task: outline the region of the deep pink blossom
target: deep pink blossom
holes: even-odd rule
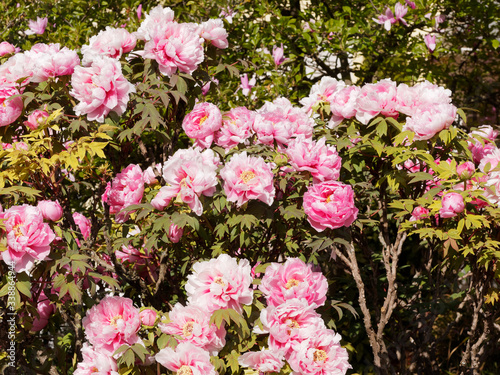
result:
[[[137,40],[136,36],[130,33],[126,30],[122,28],[114,28],[107,26],[105,30],[101,30],[98,34],[91,37],[88,45],[83,45],[81,49],[83,56],[82,65],[89,66],[98,57],[106,56],[115,59],[119,59],[122,55],[131,51],[135,48]]]
[[[473,163],[469,161],[462,163],[457,166],[457,173],[462,180],[466,180],[471,178],[475,171],[475,167],[474,163]]]
[[[79,362],[77,368],[73,374],[74,375],[119,375],[116,360],[111,356],[108,353],[97,350],[91,346],[84,342],[82,349],[81,348],[83,358],[82,362]]]
[[[309,171],[313,178],[313,183],[317,183],[332,180],[336,180],[339,178],[342,161],[334,146],[326,145],[326,138],[322,138],[316,142],[303,136],[299,136],[291,141],[285,151],[291,165],[296,171]]]
[[[49,115],[46,111],[42,110],[35,110],[28,116],[28,120],[23,122],[25,125],[32,130],[36,130],[39,126],[45,124],[46,121],[49,116]]]
[[[494,130],[491,126],[487,125],[479,126],[479,129],[471,132],[470,134],[470,138],[468,141],[468,147],[472,153],[474,162],[478,163],[488,154],[492,152],[496,149],[494,142],[498,135],[498,132]]]
[[[63,214],[63,210],[58,201],[42,200],[43,201],[39,201],[37,206],[41,213],[45,220],[46,219],[52,221],[57,221],[61,219]]]
[[[72,215],[75,223],[78,227],[81,233],[83,238],[86,240],[90,237],[91,231],[91,225],[90,220],[80,213],[76,212]]]
[[[259,288],[264,293],[268,306],[277,306],[288,300],[295,298],[305,298],[309,303],[313,303],[319,306],[323,305],[326,300],[326,293],[328,289],[328,282],[321,272],[313,272],[311,264],[306,264],[298,258],[289,258],[284,264],[274,263],[268,266]]]
[[[256,352],[247,352],[242,355],[238,359],[238,363],[243,367],[247,367],[257,371],[259,374],[272,373],[279,373],[284,364],[283,360],[283,356],[281,352],[276,352],[269,350],[261,350]]]
[[[280,47],[274,46],[273,48],[273,52],[272,54],[275,65],[278,66],[285,62],[288,59],[284,57],[284,50],[283,45],[282,43]]]
[[[29,205],[25,204],[21,206],[13,206],[1,214],[4,220],[5,234],[7,249],[1,253],[2,259],[8,264],[14,263],[16,272],[28,271],[33,267],[36,260],[43,260],[50,254],[50,246],[56,236],[48,224],[43,222],[43,216],[39,209]]]
[[[429,217],[429,210],[421,206],[418,206],[413,209],[410,219],[409,220],[409,221],[413,221],[422,220],[428,217]]]
[[[165,333],[176,336],[179,343],[188,342],[207,351],[212,355],[216,355],[225,345],[225,339],[226,331],[223,325],[219,328],[213,323],[210,323],[211,314],[205,310],[200,306],[194,305],[183,306],[178,302],[169,313],[169,323],[160,323],[159,327],[163,333]]]
[[[117,175],[113,180],[109,189],[103,195],[103,201],[109,205],[111,214],[116,214],[115,218],[116,222],[125,222],[128,218],[128,213],[120,212],[120,211],[128,206],[141,203],[144,191],[144,181],[142,169],[137,165],[131,164],[117,174]]]
[[[170,346],[160,350],[155,356],[156,361],[168,369],[180,375],[216,375],[217,373],[210,361],[210,356],[208,352],[195,346],[189,342],[185,342],[178,345],[174,351]]]
[[[47,17],[42,18],[38,16],[36,21],[30,19],[28,23],[29,29],[25,31],[25,35],[31,35],[35,34],[40,35],[44,34],[48,21]]]
[[[169,22],[162,24],[158,24],[149,32],[151,39],[146,42],[144,49],[142,53],[143,58],[147,58],[156,60],[159,66],[159,70],[163,75],[172,76],[178,70],[185,73],[191,74],[204,59],[204,53],[202,43],[203,39],[198,34],[196,28],[189,24],[180,24],[173,22]]]
[[[250,94],[251,90],[255,85],[256,84],[256,80],[255,77],[249,80],[246,72],[245,74],[241,76],[240,81],[241,79],[241,83],[240,87],[244,96],[248,96]]]
[[[222,125],[222,115],[219,109],[216,105],[206,102],[196,103],[193,109],[183,120],[182,127],[189,137],[195,139],[195,145],[204,148],[209,148],[213,141],[215,132],[219,130]]]
[[[252,278],[250,274],[251,268],[248,260],[242,259],[239,262],[235,259],[226,254],[222,254],[217,258],[208,261],[198,262],[193,265],[193,273],[188,276],[188,280],[185,288],[188,296],[188,301],[192,304],[196,304],[210,312],[220,309],[231,308],[240,313],[242,312],[242,305],[247,305],[252,303],[253,299],[253,291],[251,288]]]
[[[89,121],[97,121],[102,123],[107,115],[112,111],[121,116],[125,112],[129,99],[129,95],[135,91],[135,87],[123,76],[120,63],[117,61],[108,57],[101,58],[96,58],[90,67],[85,67],[77,66],[75,69],[71,79],[72,89],[69,93],[80,102],[74,109],[77,116],[86,114]]]
[[[396,22],[400,22],[407,26],[407,24],[405,20],[403,18],[406,14],[408,10],[407,6],[404,5],[398,2],[395,6],[395,10],[394,14],[395,16]]]
[[[23,101],[19,95],[20,94],[17,88],[12,84],[4,83],[6,84],[0,84],[0,127],[9,125],[15,121],[21,114],[24,106]]]
[[[356,119],[365,125],[369,123],[370,120],[380,114],[389,117],[396,117],[398,113],[396,108],[397,104],[397,90],[396,83],[387,78],[374,84],[367,84],[362,87],[358,95],[356,104],[357,106]]]
[[[442,199],[442,206],[439,212],[441,218],[446,218],[455,217],[459,213],[460,213],[465,209],[465,205],[464,200],[461,194],[452,192],[444,195]]]
[[[340,342],[341,336],[333,331],[328,329],[322,329],[314,333],[306,340],[297,345],[295,350],[291,354],[288,359],[290,366],[294,372],[292,374],[315,375],[345,375],[348,369],[352,368],[348,361],[348,354],[346,349],[340,346]]]
[[[346,86],[342,87],[334,93],[330,99],[329,104],[330,102],[331,119],[329,120],[328,127],[333,128],[340,124],[344,119],[348,119],[352,118],[356,116],[357,110],[356,104],[358,96],[361,90],[358,86]]]
[[[388,32],[391,28],[392,24],[396,23],[396,20],[392,11],[389,7],[386,7],[385,11],[383,14],[379,15],[377,19],[372,19],[377,23],[383,25],[384,25],[384,27]]]
[[[85,332],[86,339],[96,348],[110,355],[123,344],[129,344],[131,345],[140,341],[137,332],[141,325],[138,309],[134,307],[131,299],[122,297],[108,296],[101,300],[99,304],[93,306],[87,313],[82,322]]]
[[[428,34],[424,36],[424,41],[430,53],[431,53],[435,50],[436,46],[436,36],[434,35]]]
[[[255,112],[249,110],[245,107],[237,107],[232,109],[223,115],[222,125],[218,132],[215,135],[215,143],[227,150],[236,147],[240,144],[249,145],[249,138],[254,134],[253,130],[253,126],[255,119]]]
[[[351,186],[335,181],[322,182],[324,183],[310,185],[307,192],[304,194],[303,201],[304,212],[307,214],[309,222],[313,228],[320,232],[327,228],[334,229],[344,226],[349,226],[357,219],[358,210],[354,204],[354,194]]]
[[[204,39],[212,44],[218,48],[223,49],[228,48],[228,42],[227,38],[228,36],[227,32],[224,27],[223,21],[220,19],[211,19],[200,24],[200,36]]]
[[[137,8],[136,12],[138,20],[139,19],[141,19],[142,15],[142,2]]]
[[[45,328],[51,315],[55,312],[55,306],[48,298],[42,290],[38,298],[37,305],[37,309],[38,317],[34,316],[33,325],[30,331],[37,332]]]
[[[265,163],[264,158],[249,156],[245,151],[239,154],[235,154],[219,173],[224,182],[224,189],[228,202],[235,202],[239,207],[251,199],[257,199],[269,205],[273,203],[275,195],[275,190],[273,182],[274,175],[272,171],[273,165]]]
[[[14,54],[16,51],[15,47],[13,45],[6,41],[4,41],[0,43],[0,57],[2,57],[7,55]]]

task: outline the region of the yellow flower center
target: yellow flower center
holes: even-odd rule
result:
[[[287,326],[293,329],[298,328],[300,328],[300,326],[296,320],[290,319],[289,321],[288,319],[288,323]]]
[[[179,375],[192,375],[193,373],[193,372],[189,366],[185,365],[182,365],[177,373]]]
[[[182,331],[183,336],[186,338],[192,335],[194,324],[193,320],[185,324]]]
[[[91,368],[91,373],[95,373],[99,372],[99,369],[98,368],[94,366],[94,367]]]
[[[200,119],[199,124],[200,126],[207,120],[208,116],[209,115],[206,115]]]
[[[286,289],[290,289],[291,288],[299,285],[300,283],[301,282],[293,278],[288,280],[285,286]]]
[[[24,235],[21,229],[22,225],[20,224],[18,224],[13,227],[13,230],[16,238],[20,238],[19,237]]]
[[[313,355],[313,360],[316,362],[323,362],[327,360],[329,358],[324,350],[316,349],[316,350]]]
[[[227,286],[226,285],[222,279],[221,277],[217,277],[213,282],[222,286],[223,287]]]
[[[114,316],[110,321],[110,325],[113,325],[116,329],[117,327],[117,321],[121,319],[122,319],[124,318],[120,315],[116,315],[118,316]]]
[[[251,180],[255,178],[255,176],[256,176],[254,172],[249,170],[245,170],[247,171],[243,171],[240,175],[240,179],[246,184],[248,184]]]
[[[326,200],[325,203],[329,203],[331,200],[332,195],[329,195]]]

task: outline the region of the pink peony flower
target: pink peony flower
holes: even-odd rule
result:
[[[241,76],[240,81],[241,79],[241,83],[240,87],[244,96],[248,96],[250,94],[251,90],[255,85],[256,84],[256,80],[255,77],[249,80],[246,72],[245,74]]]
[[[465,208],[465,204],[463,198],[461,194],[451,192],[444,195],[442,199],[442,206],[439,212],[441,218],[448,218],[457,216],[457,214],[462,212]]]
[[[397,111],[405,114],[408,116],[413,116],[419,110],[424,111],[430,107],[437,104],[451,104],[451,91],[440,86],[435,85],[427,81],[415,84],[412,88],[405,84],[400,84],[397,88]]]
[[[298,258],[288,258],[284,264],[274,263],[267,267],[266,271],[259,288],[265,296],[268,306],[277,306],[293,298],[305,299],[311,304],[315,304],[322,307],[326,300],[326,293],[328,289],[328,282],[321,272],[312,272],[312,265],[308,265]]]
[[[251,288],[252,278],[250,274],[251,270],[248,260],[242,259],[238,262],[233,258],[226,254],[222,254],[217,258],[202,262],[198,262],[193,265],[193,274],[189,275],[187,283],[185,288],[188,296],[189,303],[196,304],[210,312],[220,309],[232,308],[241,314],[242,310],[241,305],[247,305],[252,303],[253,299],[253,291]]]
[[[307,214],[309,222],[313,228],[320,232],[328,228],[335,229],[344,226],[349,226],[357,219],[358,210],[354,204],[354,194],[351,186],[335,181],[319,183],[308,186],[308,191],[304,194],[303,201],[304,212]]]
[[[294,372],[292,374],[296,375],[300,374],[307,375],[345,375],[348,369],[352,368],[348,361],[348,351],[340,346],[340,342],[341,336],[333,331],[328,329],[323,329],[316,332],[306,340],[300,343],[291,354],[288,359],[290,366]]]
[[[43,216],[39,209],[29,205],[25,204],[21,206],[14,206],[2,213],[4,227],[7,246],[7,250],[1,252],[2,259],[8,264],[15,264],[14,268],[16,272],[27,272],[33,267],[36,260],[43,260],[50,254],[50,246],[56,236],[48,224],[43,222]]]
[[[25,35],[31,35],[35,34],[40,35],[44,34],[48,21],[47,17],[42,18],[38,16],[36,21],[32,20],[29,20],[28,24],[29,28],[30,29],[25,31]]]
[[[78,227],[84,239],[86,240],[90,237],[91,231],[91,225],[90,220],[80,213],[76,212],[72,214],[75,223]]]
[[[199,217],[203,211],[203,206],[199,198],[201,195],[210,196],[214,194],[218,181],[216,173],[218,166],[218,159],[212,150],[208,149],[201,152],[200,149],[180,149],[163,165],[163,177],[167,185],[161,188],[157,195],[151,203],[156,209],[162,210],[170,203],[171,199],[175,197],[176,202],[187,204]]]
[[[142,169],[137,165],[131,164],[117,174],[110,186],[103,195],[103,202],[109,205],[111,214],[115,214],[115,221],[119,223],[126,221],[129,213],[119,212],[128,206],[141,203],[144,191],[144,181]]]
[[[33,82],[44,82],[51,78],[55,78],[61,76],[73,74],[75,67],[79,65],[80,60],[76,52],[65,47],[61,49],[59,44],[48,44],[38,43],[33,46],[30,51],[25,52],[25,55],[29,57],[34,64],[32,68],[33,72],[31,80]]]
[[[159,162],[158,164],[148,167],[144,172],[143,175],[144,183],[148,185],[153,185],[158,183],[157,176],[157,175],[161,175],[162,166]]]
[[[230,110],[230,111],[224,114],[222,125],[218,132],[215,135],[215,143],[227,150],[237,147],[240,144],[249,145],[249,139],[253,134],[253,126],[255,119],[255,112],[249,110],[245,107],[237,107]]]
[[[238,363],[243,367],[248,367],[256,371],[260,374],[271,373],[279,373],[281,369],[284,365],[282,353],[269,350],[261,350],[256,352],[247,352],[242,355],[238,358]]]
[[[434,35],[428,34],[424,36],[424,41],[430,53],[431,53],[435,50],[436,46],[436,36]]]
[[[24,105],[19,92],[14,85],[10,84],[0,84],[0,127],[9,125],[15,121],[21,114],[23,110]]]
[[[396,106],[397,106],[397,92],[396,83],[389,79],[385,79],[374,84],[367,84],[362,87],[358,95],[356,103],[357,108],[356,117],[357,120],[366,125],[373,118],[380,114],[387,117],[397,117],[398,113]]]
[[[161,24],[157,24],[148,32],[151,39],[146,42],[144,49],[141,53],[143,57],[156,60],[159,66],[160,72],[164,75],[171,76],[176,73],[177,69],[182,72],[191,74],[204,59],[204,53],[202,44],[203,40],[197,33],[197,31],[192,25],[186,24],[180,24],[171,22]]]
[[[277,306],[269,306],[261,311],[260,317],[263,327],[262,332],[258,328],[254,329],[257,333],[269,333],[269,348],[274,351],[283,351],[288,355],[296,345],[312,335],[315,335],[318,330],[325,328],[324,322],[320,315],[315,311],[317,306],[308,302],[306,299],[299,299],[295,298],[287,301]]]
[[[141,321],[142,324],[146,326],[154,326],[155,322],[157,318],[157,313],[155,310],[149,309],[144,309],[139,313],[139,317]]]
[[[210,356],[208,352],[188,342],[179,344],[174,351],[172,348],[167,347],[159,351],[155,356],[156,361],[168,369],[180,375],[216,375],[217,373],[210,361]]]
[[[200,24],[200,36],[204,39],[212,44],[218,48],[223,49],[228,48],[227,32],[224,28],[223,20],[219,19],[211,19]]]
[[[429,217],[429,210],[423,207],[419,206],[418,206],[413,209],[410,219],[409,220],[409,221],[413,221],[422,220],[428,217]]]
[[[90,66],[95,59],[99,57],[106,56],[115,59],[119,59],[122,55],[131,51],[135,48],[137,41],[136,36],[121,28],[114,28],[107,26],[105,30],[101,30],[98,35],[95,35],[90,38],[88,45],[83,45],[81,49],[83,55],[82,66]]]
[[[32,60],[32,58],[24,53],[17,53],[10,57],[4,64],[0,65],[0,90],[2,85],[10,86],[18,88],[22,92],[25,85],[28,84],[31,79],[35,65],[35,61]],[[23,78],[25,80],[19,84],[16,82]]]
[[[82,349],[82,353],[83,361],[79,363],[73,375],[91,375],[95,374],[102,375],[119,375],[116,361],[113,357],[106,353],[95,349],[91,346],[84,342]]]
[[[73,87],[70,94],[81,102],[74,109],[77,116],[86,114],[89,121],[97,121],[102,123],[107,115],[112,111],[120,115],[125,112],[129,98],[129,94],[135,92],[135,87],[125,79],[122,73],[121,66],[119,62],[108,57],[96,58],[90,67],[76,67],[71,79],[71,83]]]
[[[138,30],[134,33],[137,39],[149,41],[152,37],[151,33],[154,33],[155,26],[160,26],[166,23],[173,22],[174,16],[174,11],[168,7],[164,8],[160,5],[158,5],[150,11],[146,16],[144,21],[141,24]],[[142,6],[141,9],[142,12]]]
[[[475,164],[469,161],[461,164],[457,166],[457,173],[461,179],[465,180],[470,179],[470,178],[475,172]]]
[[[356,102],[361,89],[356,86],[346,86],[341,88],[333,94],[330,100],[330,110],[332,116],[328,124],[328,128],[333,128],[340,124],[343,120],[355,117],[357,112]]]
[[[288,59],[286,58],[284,58],[284,51],[283,44],[281,44],[281,47],[274,46],[273,49],[273,54],[272,52],[274,62],[277,67],[283,63]]]
[[[54,222],[58,221],[62,218],[63,212],[63,210],[58,201],[43,200],[39,202],[37,206],[40,211],[42,214],[43,218]]]
[[[481,172],[488,173],[496,169],[500,162],[500,149],[496,148],[497,147],[492,147],[481,159],[478,167]]]
[[[441,131],[441,130],[448,129],[455,119],[457,111],[457,108],[451,104],[438,104],[436,105],[431,105],[424,107],[418,108],[412,116],[407,118],[404,126],[403,127],[403,131],[409,130],[415,133],[414,140],[426,140],[430,139]]]
[[[329,104],[334,94],[339,90],[345,87],[345,83],[336,79],[331,77],[325,76],[320,81],[316,83],[312,86],[308,97],[301,99],[300,102],[304,107],[304,110],[309,114],[316,110],[319,105],[322,104],[324,105]]]
[[[4,41],[0,43],[0,57],[2,57],[7,55],[14,54],[16,51],[15,47],[13,45],[6,41]]]
[[[35,317],[33,321],[33,325],[30,331],[37,332],[45,328],[51,315],[55,312],[55,306],[48,298],[42,290],[38,298],[37,307],[38,317]]]
[[[202,102],[196,104],[191,112],[183,120],[182,126],[187,135],[191,138],[195,139],[195,146],[198,146],[202,148],[209,148],[213,142],[214,134],[222,125],[222,115],[218,107],[208,102]]]
[[[169,313],[169,318],[170,322],[165,324],[160,323],[159,327],[163,333],[178,336],[178,343],[188,342],[199,348],[206,350],[212,355],[216,355],[225,345],[225,339],[226,331],[223,325],[218,329],[215,324],[210,323],[211,314],[199,306],[193,305],[183,306],[178,302]]]
[[[46,120],[49,116],[49,115],[46,111],[42,110],[35,110],[28,116],[28,120],[23,122],[25,125],[32,130],[36,130],[39,126],[45,124]]]
[[[140,341],[137,332],[140,329],[141,323],[139,315],[139,310],[133,306],[132,300],[123,297],[108,296],[101,300],[99,304],[95,305],[88,311],[82,322],[85,332],[85,337],[97,350],[110,355],[123,344],[127,344],[131,345]]]
[[[184,231],[183,228],[178,227],[176,224],[171,224],[169,228],[168,239],[173,243],[178,243],[182,237]]]
[[[334,146],[326,145],[326,137],[322,137],[317,143],[311,139],[307,139],[303,136],[300,136],[290,142],[285,151],[293,168],[297,171],[309,171],[313,178],[313,183],[317,183],[332,180],[336,180],[339,178],[342,161]]]
[[[233,155],[229,161],[220,172],[221,177],[224,182],[224,189],[228,202],[235,202],[239,208],[250,199],[257,199],[271,206],[275,196],[275,189],[273,183],[274,176],[272,171],[273,165],[265,163],[264,159],[260,157],[247,156],[246,150],[242,153]]]

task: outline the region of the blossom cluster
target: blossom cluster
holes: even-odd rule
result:
[[[328,106],[328,110],[331,116],[328,123],[328,127],[333,128],[340,124],[344,119],[355,118],[363,124],[367,124],[375,117],[379,115],[396,118],[401,114],[407,117],[403,129],[415,133],[414,140],[427,140],[431,138],[442,130],[448,129],[455,119],[458,110],[451,102],[451,91],[425,81],[412,86],[404,84],[397,84],[388,78],[372,84],[366,84],[361,87],[347,85],[343,82],[330,77],[324,77],[321,81],[315,84],[311,89],[310,95],[300,101],[309,114],[323,107]]]

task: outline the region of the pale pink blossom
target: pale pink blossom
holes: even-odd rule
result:
[[[89,121],[97,121],[102,123],[107,115],[112,111],[121,116],[126,110],[129,99],[129,95],[135,91],[135,87],[123,76],[120,63],[117,61],[108,57],[101,57],[95,59],[90,67],[85,67],[77,66],[75,69],[71,79],[72,89],[69,93],[80,102],[74,109],[77,116],[86,114]]]
[[[265,296],[268,306],[277,306],[288,300],[296,298],[305,299],[311,304],[315,304],[322,307],[326,300],[326,293],[328,289],[328,283],[326,277],[320,272],[316,272],[312,271],[312,265],[306,264],[299,258],[288,258],[284,264],[274,263],[268,266],[259,288]]]
[[[7,55],[14,54],[16,51],[15,47],[13,45],[6,41],[4,41],[0,43],[0,57],[2,57]]]
[[[331,114],[331,119],[329,120],[328,127],[332,129],[341,123],[345,119],[352,118],[356,116],[357,110],[356,104],[358,96],[361,90],[358,86],[346,86],[342,87],[333,94],[329,101]]]
[[[273,52],[272,54],[275,65],[278,66],[285,62],[288,59],[284,57],[284,53],[283,42],[280,47],[274,46],[273,48]]]
[[[374,21],[379,24],[384,25],[384,27],[388,32],[391,28],[392,24],[396,23],[396,20],[392,11],[389,7],[386,7],[385,11],[383,14],[379,15],[377,19],[373,18]]]
[[[219,163],[218,159],[211,149],[207,149],[202,152],[198,149],[192,149],[179,150],[163,165],[163,177],[167,185],[161,188],[157,195],[151,203],[156,208],[160,210],[164,209],[174,197],[176,202],[186,204],[199,216],[203,213],[203,206],[200,200],[201,195],[210,196],[214,194],[218,181],[216,173]]]
[[[167,23],[155,25],[149,32],[151,39],[146,42],[144,49],[141,53],[143,57],[156,60],[159,66],[160,72],[164,75],[171,76],[176,73],[177,69],[182,72],[191,74],[204,59],[204,53],[202,44],[203,39],[199,37],[196,28],[188,24],[180,24],[173,22],[167,22]]]
[[[415,2],[409,0],[405,0],[405,3],[412,9],[416,9],[416,5]]]
[[[241,79],[241,83],[240,87],[244,96],[248,96],[250,93],[252,88],[255,86],[256,82],[256,78],[254,76],[253,78],[249,80],[246,72],[245,74],[241,76],[240,81]]]
[[[255,112],[249,110],[245,107],[237,107],[232,109],[223,115],[222,125],[218,132],[215,135],[215,143],[219,146],[223,147],[226,151],[238,146],[240,144],[249,145],[249,138],[254,134],[253,130],[253,126],[255,119]]]
[[[305,340],[310,336],[315,334],[319,330],[325,328],[324,322],[320,315],[315,310],[317,306],[313,303],[309,303],[306,299],[302,299],[294,298],[276,306],[269,306],[261,311],[260,317],[263,327],[263,333],[269,333],[269,349],[276,351],[282,351],[289,354],[297,344]],[[257,327],[255,333],[262,333]]]
[[[171,224],[169,228],[168,239],[173,243],[178,243],[182,237],[183,235],[184,230],[183,228],[178,226],[175,224]]]
[[[73,74],[75,67],[79,65],[80,61],[77,52],[64,47],[61,50],[59,43],[53,44],[54,43],[49,44],[37,43],[28,51],[24,54],[29,57],[33,63],[32,69],[33,73],[31,79],[32,82],[44,82],[51,78]]]
[[[430,53],[431,53],[435,50],[436,46],[436,36],[434,35],[428,34],[424,36],[424,41]]]
[[[156,311],[152,309],[144,309],[139,313],[139,317],[141,321],[142,324],[146,326],[154,326],[156,320],[158,315]]]
[[[398,2],[395,6],[395,13],[394,11],[396,21],[398,21],[402,23],[406,26],[407,26],[407,24],[405,20],[403,18],[407,13],[408,9],[407,6],[404,5]]]
[[[499,149],[495,147],[491,149],[488,153],[484,155],[482,159],[480,160],[479,167],[478,167],[481,172],[487,173],[492,171],[496,169],[499,164],[500,160],[500,149]]]
[[[24,106],[23,101],[17,88],[12,84],[5,83],[0,85],[0,127],[9,125],[15,121],[21,115]]]
[[[174,18],[174,11],[169,7],[164,8],[160,5],[158,5],[150,11],[149,14],[146,14],[145,20],[142,22],[138,30],[134,33],[137,39],[149,41],[152,37],[151,35],[156,27],[162,25],[166,23],[173,22]],[[142,6],[141,9],[142,12]]]
[[[218,48],[223,49],[228,48],[228,42],[227,38],[228,36],[227,32],[224,27],[223,21],[220,19],[211,19],[200,24],[200,36],[204,39],[212,44]]]
[[[37,309],[38,317],[35,316],[34,318],[32,327],[30,331],[37,332],[45,328],[51,315],[55,312],[55,306],[48,298],[42,290],[38,298],[37,305]]]
[[[235,154],[219,173],[224,182],[224,189],[228,202],[235,202],[239,208],[250,199],[257,199],[269,205],[273,203],[275,195],[275,189],[273,183],[273,179],[274,175],[272,171],[273,165],[265,163],[264,158],[249,156],[245,151],[239,154]]]
[[[206,102],[202,102],[196,104],[191,112],[185,116],[182,125],[182,127],[189,137],[195,139],[195,145],[204,148],[209,148],[214,140],[214,133],[219,130],[222,125],[222,115],[218,107],[213,104]]]
[[[89,345],[85,342],[81,350],[83,359],[82,362],[79,362],[77,368],[73,374],[74,375],[119,375],[116,361],[113,357],[106,353],[98,350]]]
[[[461,179],[466,180],[471,178],[471,177],[475,172],[475,166],[473,162],[468,161],[463,163],[462,163],[457,166],[457,173]]]
[[[3,223],[5,229],[4,236],[6,240],[7,249],[1,253],[2,259],[8,264],[15,263],[15,272],[27,272],[33,267],[36,260],[45,260],[50,252],[50,246],[56,236],[48,224],[43,222],[43,216],[39,209],[29,205],[25,204],[21,206],[14,206],[2,213]]]
[[[293,375],[345,375],[348,369],[352,368],[348,361],[348,355],[347,350],[340,345],[341,336],[333,331],[328,329],[321,329],[313,334],[306,340],[297,345],[296,349],[292,351],[288,359]]]
[[[24,88],[30,81],[34,71],[35,63],[32,58],[24,53],[17,53],[10,57],[4,64],[0,65],[0,83],[3,85],[8,85],[17,87],[22,92]],[[24,78],[24,81],[18,84],[17,82],[22,78]]]
[[[336,79],[331,77],[325,76],[320,81],[316,83],[312,86],[308,97],[306,97],[300,100],[300,103],[304,106],[304,110],[309,114],[316,110],[318,106],[322,104],[325,105],[329,104],[332,99],[333,95],[338,91],[345,87],[345,83]]]
[[[445,15],[441,14],[434,16],[435,25],[435,29],[438,30],[439,30],[439,25],[445,21],[446,17]]]
[[[418,206],[413,209],[410,219],[409,220],[409,221],[413,221],[422,220],[428,217],[429,217],[429,210],[421,206]]]
[[[189,342],[185,342],[178,345],[174,351],[170,346],[160,350],[155,356],[155,360],[163,366],[179,375],[216,375],[217,373],[210,361],[210,356],[208,352],[195,346]]]
[[[139,310],[133,306],[132,300],[128,298],[113,296],[108,296],[101,300],[99,304],[93,306],[86,314],[82,321],[85,332],[86,339],[96,348],[110,355],[123,344],[127,344],[131,345],[139,342],[140,340],[137,333],[141,325],[139,314]]]
[[[37,206],[41,213],[44,218],[45,219],[56,222],[57,221],[61,219],[63,214],[63,210],[58,201],[43,200],[38,202]]]
[[[356,119],[365,125],[369,123],[370,120],[380,114],[387,117],[397,117],[398,113],[396,108],[397,104],[397,90],[396,83],[387,78],[374,84],[367,84],[362,87],[358,95],[356,105],[357,106]]]
[[[430,106],[441,104],[451,104],[451,91],[441,86],[433,84],[428,81],[424,81],[413,86],[409,86],[405,84],[398,85],[397,90],[397,111],[405,114],[409,116],[413,116],[417,110],[425,111]]]
[[[288,146],[285,151],[291,165],[296,171],[309,171],[313,178],[313,183],[315,183],[332,180],[336,180],[339,178],[342,161],[334,146],[326,145],[326,138],[324,137],[316,141],[308,139],[303,136],[299,136],[289,142]]]
[[[139,19],[141,19],[142,15],[142,2],[137,8],[136,12],[138,20]]]
[[[320,232],[327,228],[334,229],[344,226],[348,227],[357,219],[358,210],[354,204],[354,194],[351,186],[335,181],[322,182],[324,183],[310,185],[303,198],[303,207],[309,222],[313,228]]]
[[[243,367],[247,367],[257,371],[259,374],[272,373],[279,373],[284,364],[283,360],[283,356],[281,352],[275,352],[271,350],[259,350],[261,351],[254,352],[250,351],[245,353],[238,358],[238,363]]]
[[[116,250],[115,253],[116,258],[123,262],[133,263],[137,266],[147,265],[147,259],[150,256],[130,245],[123,245],[120,250]]]
[[[120,211],[129,206],[141,203],[144,191],[144,182],[143,173],[140,167],[134,164],[130,164],[118,174],[113,180],[110,186],[102,196],[103,202],[108,204],[110,213],[116,215],[115,218],[116,222],[125,222],[128,218],[128,213],[120,212]]]
[[[412,116],[407,118],[404,126],[403,127],[403,131],[409,130],[415,133],[414,140],[427,140],[431,138],[442,130],[448,129],[455,119],[457,111],[457,108],[451,104],[437,104],[433,105],[429,105],[425,107],[419,107]]]
[[[227,7],[227,8],[221,11],[219,15],[219,17],[224,17],[227,22],[231,24],[232,24],[233,18],[233,17],[238,13],[229,7]]]
[[[32,130],[36,130],[39,126],[45,124],[46,121],[49,116],[49,115],[46,111],[42,110],[35,110],[28,116],[28,120],[23,122],[25,125]]]
[[[470,137],[468,141],[468,147],[472,153],[474,162],[478,163],[488,154],[497,149],[494,142],[498,135],[498,132],[494,130],[491,126],[487,125],[479,126],[479,129],[471,132]]]
[[[91,225],[90,220],[80,213],[76,212],[72,215],[75,223],[78,227],[81,233],[84,240],[86,240],[90,237],[91,231]]]
[[[25,35],[31,35],[35,34],[40,35],[44,34],[48,21],[47,17],[42,18],[38,16],[36,21],[32,20],[29,20],[28,25],[29,29],[25,31]]]
[[[241,314],[243,305],[248,305],[252,303],[253,299],[251,268],[247,259],[240,259],[239,263],[236,259],[226,254],[222,254],[217,258],[208,261],[198,262],[193,265],[193,273],[188,276],[188,280],[185,287],[188,297],[189,303],[198,305],[210,312],[220,309],[232,308]]]
[[[143,175],[144,183],[148,185],[153,185],[158,183],[157,176],[161,175],[162,166],[161,163],[158,163],[154,165],[149,167],[144,171]]]
[[[91,37],[88,45],[83,45],[81,49],[83,55],[82,66],[89,66],[98,56],[106,56],[115,59],[119,59],[122,55],[131,51],[135,48],[137,41],[137,37],[126,30],[122,28],[114,28],[107,26],[105,30],[101,30],[98,34]]]
[[[440,218],[448,218],[457,216],[457,214],[462,212],[465,208],[465,204],[462,195],[458,193],[451,192],[444,195],[442,199],[442,206],[439,212]]]
[[[205,310],[200,306],[194,305],[183,306],[178,302],[169,313],[169,323],[160,323],[159,327],[163,333],[177,336],[178,343],[188,342],[207,351],[212,355],[216,355],[225,345],[225,339],[226,331],[223,324],[219,329],[214,323],[210,323],[211,314]]]

